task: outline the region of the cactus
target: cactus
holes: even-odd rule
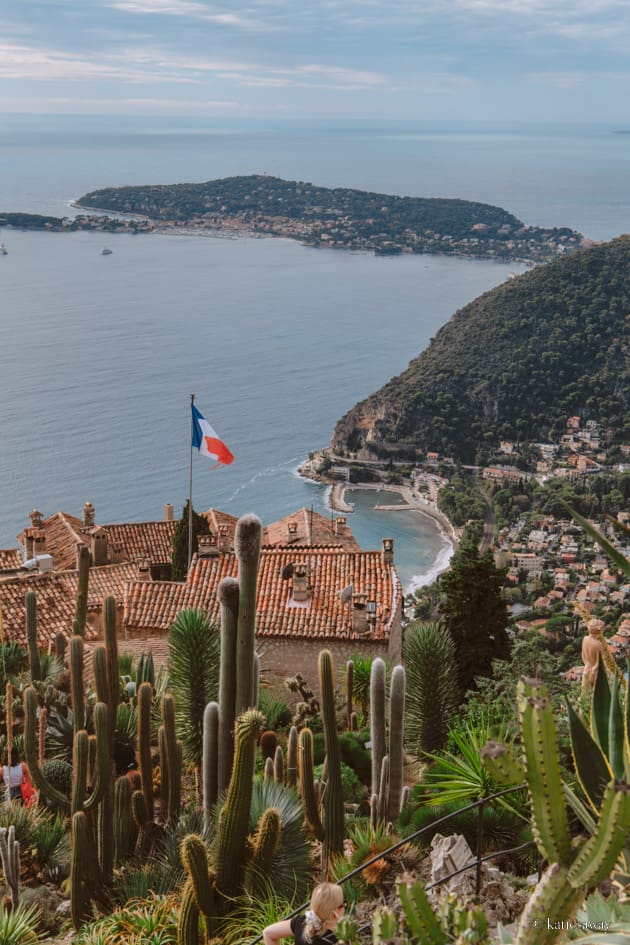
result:
[[[215,887],[216,879],[214,874],[210,872],[206,847],[201,837],[195,834],[190,834],[183,838],[181,846],[181,858],[191,884],[196,905],[200,912],[208,919],[213,919],[216,915]]]
[[[204,821],[207,825],[211,811],[216,803],[218,795],[218,768],[217,764],[219,735],[219,705],[215,702],[209,702],[205,709],[203,723],[202,787],[202,799],[204,815]]]
[[[60,631],[55,634],[54,643],[54,652],[56,660],[62,665],[65,663],[66,647],[66,635]]]
[[[274,776],[274,780],[279,783],[284,783],[284,754],[281,746],[277,745],[274,756],[273,762]]]
[[[550,702],[546,688],[535,680],[520,680],[517,691],[517,698],[525,772],[530,798],[534,835],[540,851],[550,864],[521,916],[515,945],[552,945],[562,929],[550,929],[539,919],[548,916],[569,920],[590,887],[597,885],[608,877],[624,847],[630,815],[630,787],[626,782],[610,779],[605,791],[592,834],[589,838],[571,839],[568,827],[568,813],[563,799],[567,791],[561,780],[556,734]],[[500,745],[491,744],[482,750],[482,756],[489,759],[490,769],[501,756]]]
[[[276,750],[277,744],[277,738],[276,733],[270,730],[262,731],[259,741],[263,759],[272,758],[273,760]]]
[[[41,667],[37,636],[37,604],[35,592],[30,591],[25,594],[26,624],[26,634],[28,647],[29,669],[31,681],[40,681],[42,677]]]
[[[269,757],[265,759],[263,770],[263,776],[264,780],[274,780],[275,774],[274,766],[274,762],[272,758]]]
[[[185,885],[182,896],[182,902],[179,913],[177,928],[177,945],[200,945],[199,930],[199,925],[200,913],[195,898],[192,883],[190,880]]]
[[[87,619],[88,599],[88,588],[90,561],[90,554],[88,549],[85,545],[81,545],[79,549],[78,574],[75,615],[73,626],[73,633],[84,638]]]
[[[151,650],[147,655],[141,653],[136,669],[136,689],[144,682],[148,682],[153,687],[155,687],[155,671],[153,658]]]
[[[117,779],[115,784],[114,797],[113,827],[114,831],[114,861],[118,866],[132,855],[138,835],[138,828],[132,816],[132,787],[129,778],[122,776]]]
[[[370,680],[370,729],[372,760],[372,768],[371,789],[374,794],[380,783],[382,760],[386,752],[386,717],[385,713],[386,691],[386,668],[384,662],[379,656],[372,661]]]
[[[153,696],[153,690],[150,683],[146,682],[141,684],[137,692],[137,746],[142,787],[149,818],[153,819],[153,787],[151,749],[151,715]]]
[[[45,763],[46,737],[48,714],[46,707],[41,707],[38,722],[38,761],[41,768]]]
[[[176,738],[175,719],[175,707],[173,697],[169,694],[164,694],[161,701],[161,708],[163,723],[163,735],[165,747],[165,757],[166,765],[162,764],[162,778],[166,770],[168,788],[166,809],[167,813],[167,822],[175,823],[179,815],[180,803],[180,795],[182,747]]]
[[[238,895],[242,888],[244,869],[244,852],[248,829],[252,790],[252,781],[255,769],[256,743],[264,721],[262,714],[257,710],[250,709],[238,719],[236,727],[236,748],[233,769],[226,799],[219,816],[216,841],[215,864],[217,875],[217,887],[224,898],[229,899]]]
[[[10,759],[13,742],[13,727],[14,723],[13,710],[13,687],[11,682],[7,679],[5,693],[5,717],[7,736],[7,754]]]
[[[354,668],[354,663],[352,659],[346,662],[346,728],[350,731],[352,726],[353,704]]]
[[[235,715],[239,715],[253,705],[253,670],[255,647],[255,630],[257,575],[262,533],[262,523],[257,516],[250,514],[241,517],[237,523],[235,535],[235,550],[239,563],[239,594],[236,647],[236,686]]]
[[[272,874],[272,862],[280,841],[282,829],[282,819],[280,811],[276,808],[270,807],[265,810],[259,820],[253,842],[252,859],[249,871],[251,887],[251,893],[255,898],[258,893],[262,893],[269,882],[269,878]]]
[[[239,582],[233,578],[225,578],[219,583],[217,596],[220,603],[220,643],[219,712],[218,774],[218,791],[222,792],[227,788],[231,774],[234,750],[234,731],[236,696],[236,658],[237,626],[239,603]]]
[[[389,743],[389,783],[387,809],[387,821],[396,822],[400,813],[404,774],[404,720],[406,676],[404,668],[400,666],[395,666],[392,672],[390,686]]]
[[[75,733],[85,727],[85,700],[83,674],[84,665],[83,646],[83,637],[74,634],[70,641],[70,656],[71,690],[73,717],[73,725]]]
[[[324,802],[324,835],[322,856],[324,871],[329,871],[332,856],[343,852],[344,830],[344,807],[341,770],[341,758],[337,731],[332,657],[328,650],[320,651],[318,662],[322,712],[326,751],[326,759],[328,779]]]
[[[297,783],[298,765],[298,731],[296,726],[292,726],[289,733],[287,745],[286,772],[286,781],[289,786],[295,787]]]
[[[11,824],[8,828],[0,827],[0,856],[6,884],[10,888],[12,909],[17,909],[20,897],[19,885],[20,877],[20,843],[15,837],[15,827]]]
[[[255,709],[259,707],[259,693],[260,671],[260,657],[255,651],[253,656],[252,673],[252,705]]]
[[[386,822],[388,813],[387,808],[387,801],[389,794],[389,785],[390,771],[389,756],[385,755],[382,759],[380,779],[379,780],[379,792],[377,796],[377,806],[378,820],[382,822]]]
[[[71,910],[73,923],[77,931],[91,916],[90,898],[86,881],[86,862],[88,835],[87,820],[84,812],[78,811],[73,814],[71,825],[71,861],[70,884]]]

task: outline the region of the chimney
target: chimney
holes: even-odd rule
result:
[[[31,530],[32,534],[32,552],[31,557],[44,554],[46,553],[46,531],[42,528],[34,528]]]
[[[34,527],[29,527],[24,530],[25,542],[25,559],[28,560],[32,559],[34,556],[34,535],[36,531]]]
[[[288,534],[288,542],[294,542],[297,540],[298,524],[296,521],[290,521],[287,526]]]
[[[138,563],[138,568],[137,581],[148,582],[152,580],[151,576],[150,561],[146,558],[142,558]]]
[[[169,522],[174,522],[174,509],[172,503],[166,503],[164,506],[164,521]]]
[[[294,564],[293,577],[293,600],[297,602],[306,602],[309,598],[309,589],[307,573],[307,567],[305,563]]]
[[[351,626],[353,633],[364,634],[369,633],[368,610],[367,595],[364,593],[355,593],[352,597],[352,603]]]
[[[123,546],[120,541],[116,541],[111,543],[111,563],[114,564],[121,563],[123,560]]]
[[[30,521],[33,528],[40,528],[43,524],[43,517],[41,512],[34,508],[29,514]]]
[[[99,566],[108,564],[108,537],[105,528],[94,528],[90,534],[90,549],[93,566]]]
[[[82,518],[82,522],[83,526],[87,528],[94,527],[95,523],[95,510],[93,505],[90,501],[86,501],[83,507]]]
[[[212,534],[198,536],[198,558],[204,558],[215,557],[219,555],[219,550],[216,536]]]
[[[382,538],[382,560],[383,564],[393,565],[394,561],[394,540],[391,538]]]
[[[218,549],[220,553],[225,553],[230,551],[230,529],[228,525],[224,524],[219,526],[218,531]]]
[[[347,520],[345,516],[338,516],[334,522],[334,531],[335,535],[339,536],[344,534]]]

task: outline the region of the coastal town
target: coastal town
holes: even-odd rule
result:
[[[326,450],[312,454],[301,468],[302,473],[332,484],[331,505],[347,514],[353,510],[346,489],[363,488],[401,492],[402,503],[388,508],[420,511],[435,518],[456,547],[466,527],[477,528],[482,549],[492,548],[496,563],[504,572],[504,596],[509,605],[511,632],[516,635],[532,630],[546,638],[557,660],[558,670],[569,680],[581,680],[583,667],[579,660],[579,623],[593,617],[604,618],[608,645],[620,664],[630,655],[630,585],[598,545],[571,516],[562,495],[570,501],[571,490],[597,494],[606,489],[610,503],[605,512],[587,515],[590,524],[627,558],[630,552],[630,445],[608,443],[607,431],[594,421],[582,422],[578,415],[567,418],[566,429],[556,442],[529,444],[501,440],[496,451],[496,460],[485,466],[458,468],[452,459],[429,449],[418,451],[418,463],[379,460],[364,449],[360,455],[342,455]],[[407,599],[407,615],[429,616],[430,609],[422,604],[432,599],[432,590],[420,589]],[[450,483],[462,493],[462,472],[466,477],[469,515],[448,503]]]

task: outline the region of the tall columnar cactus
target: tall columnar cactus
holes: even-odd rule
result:
[[[26,632],[28,648],[29,667],[30,677],[32,681],[40,681],[42,677],[40,658],[38,646],[37,631],[37,604],[35,592],[30,591],[25,594],[26,626]]]
[[[286,781],[289,786],[295,787],[297,783],[298,769],[298,730],[296,726],[291,726],[289,733],[287,745],[286,770]]]
[[[257,576],[262,534],[262,523],[257,516],[250,514],[241,517],[237,523],[235,535],[235,550],[239,563],[239,598],[237,628],[236,659],[236,689],[235,714],[239,715],[247,709],[253,706],[253,673],[255,646],[255,631]]]
[[[204,821],[207,825],[210,814],[217,800],[218,794],[218,769],[217,764],[219,733],[219,705],[215,702],[211,702],[205,707],[203,722],[202,786],[202,797],[204,817]]]
[[[13,742],[13,727],[14,723],[13,708],[13,686],[10,680],[7,679],[5,691],[5,718],[7,734],[7,754],[10,759]]]
[[[153,689],[150,683],[144,682],[139,687],[137,693],[137,747],[142,787],[149,818],[153,819],[153,778],[151,744],[151,731],[152,723],[151,716],[153,696]]]
[[[12,908],[16,909],[19,905],[20,893],[19,889],[20,875],[20,844],[15,835],[15,827],[11,824],[8,828],[0,827],[0,856],[6,884],[10,888]]]
[[[390,685],[389,728],[389,785],[387,809],[387,820],[394,823],[398,818],[400,813],[404,776],[404,722],[406,677],[404,668],[400,665],[393,668]]]
[[[73,814],[71,824],[71,865],[70,878],[71,912],[74,926],[77,930],[91,917],[91,909],[90,898],[86,876],[87,864],[88,825],[86,815],[82,810]]]
[[[354,663],[352,659],[346,662],[346,727],[348,731],[352,730],[353,698],[354,676]]]
[[[76,599],[75,616],[73,627],[73,631],[75,635],[84,636],[87,621],[88,599],[88,590],[90,559],[90,552],[86,545],[81,545],[79,549],[78,566],[78,575]]]
[[[113,819],[114,841],[114,858],[116,865],[120,865],[132,855],[138,835],[138,827],[132,815],[132,787],[129,778],[125,776],[121,776],[116,780],[114,794],[114,814]]]
[[[386,745],[386,668],[384,662],[379,656],[372,661],[370,680],[370,728],[372,759],[372,766],[371,789],[373,793],[377,792],[380,783],[382,764],[382,759],[387,752]]]
[[[168,823],[174,823],[178,820],[180,805],[181,768],[182,762],[182,744],[176,739],[175,711],[174,698],[169,694],[164,694],[161,701],[161,710],[163,723],[162,727],[164,735],[166,768],[168,789],[166,809]]]
[[[234,724],[236,716],[236,665],[237,625],[239,605],[239,582],[234,578],[225,578],[220,582],[217,595],[220,605],[220,663],[219,686],[219,734],[217,766],[218,770],[218,791],[222,792],[227,788],[230,779],[234,750]]]
[[[84,658],[83,637],[74,634],[70,641],[70,658],[71,688],[73,719],[73,727],[75,733],[85,727],[85,705],[84,682],[83,678]]]
[[[626,842],[630,817],[630,786],[626,781],[611,779],[606,786],[592,834],[589,838],[572,839],[569,831],[568,814],[564,801],[566,791],[561,779],[557,740],[551,705],[546,688],[536,680],[521,680],[516,693],[520,723],[524,766],[529,792],[535,840],[541,853],[550,864],[521,916],[515,945],[551,945],[557,939],[564,924],[569,921],[590,887],[597,885],[609,876]],[[502,745],[491,744],[481,751],[491,770],[502,754]],[[549,928],[547,917],[551,919],[553,928]]]
[[[217,875],[217,886],[222,896],[228,899],[237,896],[242,888],[245,863],[244,851],[248,830],[253,778],[255,767],[257,739],[265,719],[258,710],[250,709],[241,715],[236,723],[235,754],[232,774],[225,802],[219,815],[216,841],[215,864]]]
[[[279,783],[284,783],[284,753],[281,745],[278,745],[275,750],[273,762],[274,768],[274,780]]]
[[[329,870],[331,858],[335,854],[343,852],[344,830],[344,806],[341,769],[341,757],[337,729],[332,656],[328,650],[320,651],[318,664],[322,719],[324,730],[328,781],[324,800],[325,804],[324,816],[323,864],[325,872]]]
[[[54,649],[55,657],[62,666],[65,662],[66,646],[66,635],[60,631],[55,634],[54,643]]]

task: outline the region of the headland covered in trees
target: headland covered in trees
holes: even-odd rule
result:
[[[572,229],[528,226],[507,211],[487,204],[465,200],[388,195],[346,188],[328,188],[301,181],[289,181],[266,175],[248,175],[197,183],[133,186],[100,189],[84,195],[77,202],[77,206],[87,209],[140,215],[158,228],[214,231],[294,238],[307,245],[372,251],[380,255],[407,253],[427,253],[540,262],[547,261],[581,246],[584,238]]]

